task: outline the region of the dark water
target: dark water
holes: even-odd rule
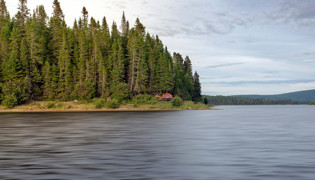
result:
[[[0,179],[281,179],[290,180],[315,179],[315,106],[223,106],[221,111],[185,111],[167,112],[81,113],[68,113],[0,114]]]

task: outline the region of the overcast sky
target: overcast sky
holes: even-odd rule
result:
[[[315,0],[309,0],[177,0],[161,0],[157,1],[135,0],[60,0],[61,4],[68,26],[72,26],[75,18],[80,18],[83,5],[87,8],[90,16],[100,21],[104,15],[110,23],[114,20],[119,24],[123,10],[132,26],[138,16],[149,33],[159,35],[163,42],[171,52],[178,52],[184,56],[188,55],[192,61],[194,70],[198,71],[202,85],[202,94],[217,95],[262,94],[275,94],[302,90],[315,89]],[[52,0],[28,0],[28,7],[32,10],[38,5],[44,4],[47,14],[52,15]],[[6,0],[7,6],[11,15],[16,15],[18,0]]]

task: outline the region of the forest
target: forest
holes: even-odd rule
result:
[[[27,0],[19,0],[17,15],[12,16],[8,13],[5,0],[0,0],[0,100],[3,105],[15,106],[31,101],[57,100],[64,101],[110,97],[122,100],[129,99],[142,94],[159,95],[168,92],[178,96],[185,100],[201,101],[201,87],[198,73],[192,71],[192,63],[188,56],[184,57],[178,53],[171,54],[158,37],[148,33],[138,18],[132,28],[123,12],[120,25],[113,22],[110,27],[104,16],[101,22],[89,16],[88,10],[83,6],[82,11],[82,16],[75,20],[72,26],[68,26],[65,21],[65,16],[58,0],[53,1],[53,13],[51,17],[46,14],[44,6],[40,4],[32,13],[27,6]]]
[[[298,102],[293,100],[287,99],[279,100],[275,100],[259,98],[238,97],[231,96],[204,96],[203,98],[205,103],[208,104],[208,103],[214,105],[281,105],[294,104],[298,104]]]

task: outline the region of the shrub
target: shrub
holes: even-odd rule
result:
[[[46,105],[47,108],[50,109],[55,107],[55,103],[53,102],[48,102]]]
[[[5,96],[3,102],[2,100],[2,104],[8,108],[12,109],[13,108],[18,105],[18,101],[15,95],[13,94],[8,94],[10,95]]]
[[[130,99],[130,95],[129,88],[128,84],[124,83],[120,83],[117,85],[112,86],[111,91],[112,93],[111,98],[113,99],[117,99],[119,103],[123,103],[121,102],[126,101]]]
[[[183,103],[183,100],[178,96],[177,96],[173,98],[172,102],[172,106],[176,107],[180,107]]]
[[[113,109],[119,108],[120,106],[119,102],[117,101],[119,100],[114,99],[107,102],[107,107]]]
[[[106,103],[106,100],[104,99],[96,99],[96,101],[95,99],[93,103],[95,106],[95,108],[100,109],[104,107],[105,107]]]
[[[205,96],[204,100],[204,104],[208,104],[208,100]]]
[[[153,96],[146,94],[141,94],[143,95],[139,95],[135,97],[132,101],[133,104],[153,104],[155,103],[154,98]]]

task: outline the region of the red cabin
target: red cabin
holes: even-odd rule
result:
[[[169,93],[165,93],[165,95],[164,93],[161,99],[161,100],[165,100],[168,101],[173,99],[173,96]]]

